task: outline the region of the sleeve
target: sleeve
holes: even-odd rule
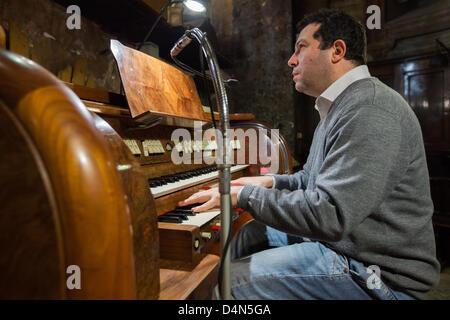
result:
[[[293,174],[273,175],[274,181],[273,188],[281,190],[286,189],[292,191],[300,189],[306,189],[308,182],[310,169],[311,157],[311,153],[310,153],[304,166],[303,169]],[[316,139],[313,139],[313,144],[310,149],[314,149],[314,143]],[[317,128],[314,135],[314,137],[317,133]]]
[[[292,191],[288,190],[268,189],[252,186],[246,186],[241,190],[239,205],[242,209],[249,211],[255,219],[284,232],[324,241],[334,242],[339,241],[345,237],[380,205],[388,186],[391,172],[395,168],[401,142],[401,129],[397,119],[391,114],[371,106],[365,106],[341,116],[330,131],[327,140],[324,161],[319,171],[314,189],[300,189]],[[296,181],[301,182],[301,174],[296,177]]]
[[[305,189],[308,183],[309,173],[307,166],[308,162],[304,165],[304,169],[293,174],[275,175],[273,176],[274,180],[273,189],[278,189],[280,190],[285,189],[293,191],[299,189]]]

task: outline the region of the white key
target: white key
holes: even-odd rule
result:
[[[217,210],[209,210],[204,212],[198,213],[194,216],[188,216],[188,220],[184,220],[183,219],[182,224],[189,225],[194,225],[200,227],[207,223],[213,219],[220,215],[220,210],[215,209]]]

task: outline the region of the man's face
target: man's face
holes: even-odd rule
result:
[[[302,92],[313,97],[317,97],[328,87],[331,62],[330,61],[330,50],[320,50],[320,41],[314,38],[313,36],[320,26],[320,24],[309,24],[301,31],[295,45],[295,52],[288,61],[288,65],[293,68],[293,79],[297,91]]]

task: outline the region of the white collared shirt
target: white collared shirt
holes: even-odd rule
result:
[[[349,86],[356,81],[366,78],[371,77],[370,73],[368,69],[367,65],[361,65],[354,68],[346,73],[333,83],[317,98],[315,103],[315,107],[319,112],[321,120],[325,118],[332,104],[337,97]]]

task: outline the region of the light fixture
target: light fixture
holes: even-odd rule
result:
[[[191,0],[185,0],[184,3],[185,6],[189,9],[195,12],[202,12],[206,11],[206,9],[205,5],[201,1]]]
[[[202,12],[206,11],[206,7],[203,1],[199,0],[169,0],[166,4],[161,10],[159,14],[143,41],[138,45],[137,50],[139,50],[142,46],[149,38],[164,13],[170,5],[178,3],[184,3],[185,6],[189,9],[195,12]]]

